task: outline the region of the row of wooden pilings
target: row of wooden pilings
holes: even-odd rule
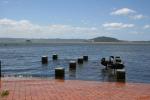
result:
[[[76,60],[78,61],[70,61],[69,64],[69,69],[72,70],[76,70],[76,66],[78,66],[75,64],[79,63],[77,64],[82,64],[85,62],[83,61],[88,61],[88,56],[82,56],[84,57],[80,57]],[[61,78],[61,79],[65,77],[65,68],[61,67],[57,67],[56,69],[55,67],[55,78]],[[42,56],[41,60],[42,64],[48,64],[48,56]],[[53,54],[55,55],[52,55],[52,59],[54,60],[57,60],[58,59],[58,55],[57,54]]]
[[[59,68],[55,68],[55,76],[58,77],[64,77],[65,73],[65,69],[62,67],[57,67]],[[78,64],[83,64],[84,61],[88,61],[88,56],[83,56],[83,58],[81,57],[77,59]],[[69,69],[77,70],[76,69],[76,61],[70,61],[69,65]],[[42,64],[48,64],[48,56],[42,56],[41,60]],[[52,59],[55,60],[59,59],[58,58],[58,56],[59,55],[56,54],[52,55]],[[2,76],[1,65],[1,60],[0,62],[0,81]]]
[[[77,60],[79,64],[83,64],[83,61],[88,61],[88,56],[84,56],[77,59]],[[48,64],[48,56],[42,56],[41,60],[42,64]],[[59,59],[58,58],[58,56],[59,55],[56,54],[52,55],[52,59],[55,60]]]
[[[42,56],[42,59],[41,57],[42,64],[47,64],[48,62],[48,56]],[[52,57],[53,60],[57,60],[58,59],[58,55],[56,54],[55,53]]]
[[[77,64],[82,64],[85,62],[83,61],[88,61],[88,56],[85,56],[78,58],[77,61],[70,61],[69,64],[69,69],[74,70],[76,70],[76,64],[79,63]],[[65,74],[65,69],[62,67],[58,67],[56,68],[55,69],[55,78],[64,78]],[[118,70],[116,71],[117,79],[120,80],[125,80],[125,73],[126,75],[125,70]],[[48,64],[48,56],[42,56],[41,60],[42,64]],[[56,54],[52,55],[52,59],[55,60],[59,59],[58,58],[58,56],[59,55]],[[0,62],[0,81],[1,79],[2,75],[1,64],[1,60]]]
[[[72,70],[76,70],[76,68],[77,64],[76,66],[77,62],[79,64],[83,64],[85,60],[87,63],[88,59],[88,56],[82,56],[84,57],[79,57],[76,62],[76,60],[74,61],[70,61],[69,64],[69,69]],[[59,67],[55,68],[55,78],[59,79],[58,78],[64,79],[65,75],[65,69],[62,67]],[[125,81],[125,75],[126,77],[125,73],[126,75],[125,70],[125,69],[117,69],[116,72],[117,80],[120,81]],[[42,56],[42,64],[48,64],[48,57],[46,56]],[[52,55],[52,59],[55,60],[59,59],[58,58],[58,56],[59,55],[56,54]]]
[[[1,79],[1,60],[0,62],[0,81]]]

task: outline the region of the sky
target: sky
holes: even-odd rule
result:
[[[150,4],[150,0],[0,0],[0,38],[50,38],[79,39],[90,39],[95,37],[104,36],[112,37],[117,38],[123,40],[150,40]]]

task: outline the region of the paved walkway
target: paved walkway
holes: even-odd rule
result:
[[[125,83],[117,83],[101,82],[89,81],[69,80],[62,81],[62,80],[34,79],[10,79],[3,79],[1,86],[1,92],[4,90],[9,90],[9,95],[5,97],[0,97],[0,100],[150,100],[150,84],[128,83],[124,84]]]

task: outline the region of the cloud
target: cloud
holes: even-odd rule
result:
[[[2,26],[15,27],[20,27],[18,26],[22,27],[27,26],[31,26],[32,24],[27,20],[23,20],[17,21],[5,18],[4,19],[0,19],[0,25]]]
[[[5,19],[0,19],[0,33],[7,33],[5,34],[10,33],[29,33],[37,29],[40,29],[40,26],[30,23],[28,20],[23,20],[17,21],[9,19],[3,18]]]
[[[150,29],[150,25],[146,25],[145,24],[144,29]]]
[[[0,34],[1,38],[3,36],[16,37],[14,36],[18,37],[16,36],[31,38],[37,37],[42,38],[51,38],[51,36],[53,37],[61,35],[68,36],[78,36],[76,35],[77,33],[80,37],[81,34],[85,35],[86,34],[97,34],[101,31],[96,27],[83,27],[75,26],[60,24],[43,25],[34,24],[32,23],[28,20],[18,20],[20,21],[5,18],[4,19],[0,19]]]
[[[141,19],[145,18],[145,16],[141,14],[137,14],[139,15],[134,15],[129,17],[136,20],[137,19]]]
[[[106,23],[102,25],[104,26],[103,27],[109,30],[115,30],[128,28],[132,28],[136,25],[132,24],[128,24],[120,23]]]
[[[133,10],[128,8],[122,8],[117,10],[112,12],[111,15],[127,15],[132,14],[137,12]]]
[[[112,12],[111,11],[111,15],[124,16],[126,16],[132,19],[136,19],[135,20],[146,18],[144,17],[147,17],[141,14],[138,14],[137,11],[127,8],[122,8],[117,10],[116,10]]]
[[[118,23],[116,22],[108,23],[104,23],[101,28],[101,26],[97,27],[87,27],[75,26],[63,24],[57,24],[41,25],[33,23],[28,20],[15,20],[5,18],[1,19],[0,20],[0,37],[20,38],[84,38],[88,39],[94,37],[105,35],[106,36],[114,34],[118,34],[118,33],[114,31],[119,30],[120,30],[123,32],[127,32],[131,30],[122,30],[124,29],[128,29],[131,28],[132,30],[135,25],[133,24]],[[150,27],[150,26],[146,25],[145,28],[146,28]],[[110,32],[109,30],[114,30]]]

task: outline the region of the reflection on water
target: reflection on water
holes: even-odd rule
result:
[[[117,79],[117,75],[115,70],[113,69],[109,69],[105,70],[107,69],[102,69],[101,71],[102,75],[101,73],[102,79],[103,81],[116,82],[114,81],[119,82],[126,82],[126,80],[124,79]]]
[[[69,79],[76,79],[76,69],[70,69],[69,72]]]

